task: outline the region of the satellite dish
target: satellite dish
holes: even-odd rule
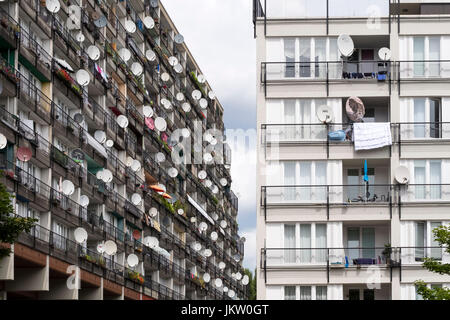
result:
[[[219,190],[217,185],[214,185],[214,187],[212,189],[213,194],[217,194]]]
[[[84,34],[80,31],[75,37],[77,42],[81,43],[84,42],[85,38]]]
[[[204,222],[201,222],[199,225],[200,232],[201,231],[206,231],[208,229],[208,225]]]
[[[241,280],[242,278],[242,274],[239,272],[236,273],[236,278],[237,280]]]
[[[318,107],[316,111],[316,115],[319,121],[323,123],[331,123],[333,120],[334,116],[332,108],[326,105],[322,105]]]
[[[208,105],[208,103],[206,99],[205,98],[201,98],[199,102],[199,104],[202,109],[206,109]]]
[[[239,262],[241,260],[241,256],[239,254],[235,254],[233,257],[233,259],[237,262]],[[241,279],[237,277],[241,276],[241,275],[239,272],[237,275],[236,273],[236,277],[239,281]]]
[[[228,287],[224,286],[223,291],[223,292],[227,293],[225,292],[228,292],[229,288],[228,290]]]
[[[81,125],[84,121],[84,119],[85,119],[83,114],[79,113],[75,113],[77,114],[74,114],[73,118],[75,121],[77,123]]]
[[[75,76],[77,83],[81,86],[87,86],[90,82],[90,77],[89,72],[83,69],[81,69],[77,71]]]
[[[363,118],[365,114],[365,108],[363,103],[361,99],[357,97],[349,97],[346,103],[346,111],[348,118],[352,121],[356,122],[360,122]]]
[[[99,19],[93,19],[93,21],[94,25],[98,28],[102,28],[106,26],[108,22],[106,17],[103,15],[102,15],[97,18]]]
[[[45,3],[47,10],[52,13],[57,13],[60,9],[60,4],[58,0],[47,0]]]
[[[108,183],[112,181],[113,179],[113,175],[111,171],[107,169],[104,169],[102,173],[102,179],[101,179],[103,182]]]
[[[215,286],[219,288],[222,287],[223,282],[222,281],[220,278],[216,278],[218,279],[215,279]]]
[[[127,264],[131,267],[133,268],[134,267],[138,265],[139,261],[139,260],[138,256],[134,254],[130,254],[129,256],[128,254],[127,260]]]
[[[230,290],[228,291],[228,295],[230,298],[234,298],[235,294],[234,290]]]
[[[352,39],[349,35],[343,34],[339,36],[337,42],[338,48],[342,56],[346,57],[350,57],[353,54],[354,50],[354,44]]]
[[[75,190],[75,187],[73,183],[69,180],[64,180],[62,183],[62,191],[64,195],[69,196],[73,194]]]
[[[183,111],[187,113],[188,111],[189,113],[191,109],[191,105],[188,103],[186,102],[182,104],[182,107]]]
[[[168,58],[169,65],[171,65],[173,67],[179,63],[179,61],[177,57],[173,56],[172,56]]]
[[[213,159],[212,155],[209,153],[205,153],[203,157],[203,158],[206,163],[210,163]]]
[[[220,223],[220,225],[224,230],[227,226],[227,222],[224,220],[223,219]]]
[[[206,82],[206,80],[205,76],[201,74],[200,76],[199,74],[197,78],[198,82],[202,84]]]
[[[30,148],[24,147],[20,147],[17,149],[17,153],[16,155],[19,160],[23,162],[28,162],[32,157],[32,151]]]
[[[196,217],[191,217],[190,221],[192,222],[190,223],[195,223],[197,221]]]
[[[213,241],[216,241],[218,238],[218,233],[215,231],[213,231],[210,236]]]
[[[175,178],[178,174],[178,170],[176,168],[172,167],[168,169],[168,174],[171,178]]]
[[[212,216],[213,220],[216,221],[217,221],[219,217],[217,213],[213,213]]]
[[[170,75],[168,73],[164,72],[163,74],[162,72],[161,79],[164,83],[165,82],[169,81],[170,77]]]
[[[142,65],[137,62],[134,62],[131,66],[131,70],[134,75],[139,77],[142,73],[143,72],[143,68]]]
[[[249,279],[248,275],[244,275],[242,279],[242,284],[244,285],[248,285],[249,283]]]
[[[128,127],[129,122],[126,116],[122,115],[119,115],[116,120],[119,126],[119,127],[124,128]]]
[[[211,257],[212,253],[213,252],[209,249],[205,249],[204,252],[204,256],[207,257]]]
[[[131,163],[131,168],[133,172],[136,172],[140,170],[141,168],[141,163],[137,160],[133,160],[132,165]]]
[[[96,178],[99,180],[103,180],[103,171],[101,170],[96,173]]]
[[[79,227],[74,230],[74,237],[76,242],[80,244],[87,240],[88,236],[87,231],[83,228]]]
[[[160,152],[158,152],[155,157],[156,161],[156,162],[161,163],[165,161],[165,157],[164,153]]]
[[[153,207],[149,209],[149,213],[150,217],[154,218],[155,217],[157,216],[158,212],[158,210],[154,207]]]
[[[202,180],[204,180],[207,176],[207,172],[204,170],[202,170],[198,172],[198,178]]]
[[[212,184],[211,180],[207,179],[205,182],[205,186],[209,188],[210,186],[211,188]]]
[[[220,179],[220,183],[224,188],[228,183],[228,182],[226,178],[222,178]]]
[[[97,247],[97,251],[98,253],[102,254],[106,251],[105,250],[104,242],[99,242],[101,243],[98,243]]]
[[[174,42],[178,44],[182,44],[184,42],[184,38],[181,34],[177,34],[176,36],[175,34],[174,41]]]
[[[94,132],[94,136],[95,140],[96,140],[100,143],[102,144],[106,142],[106,133],[104,131],[98,130]]]
[[[100,58],[101,54],[99,48],[97,46],[93,45],[92,45],[88,47],[87,52],[88,55],[91,60],[96,61]]]
[[[165,119],[161,117],[157,117],[155,120],[155,126],[158,131],[165,131],[167,128],[167,124]]]
[[[214,138],[211,133],[208,132],[204,134],[204,140],[210,143],[211,143],[211,142],[213,139]]]
[[[177,101],[181,101],[180,102],[184,100],[185,98],[184,94],[182,92],[178,92],[180,93],[177,93],[176,97]]]
[[[410,180],[410,173],[408,168],[404,166],[400,166],[396,168],[394,176],[395,180],[400,184],[407,184]]]
[[[200,91],[198,90],[194,90],[192,93],[192,97],[196,100],[199,100],[200,99],[202,95]]]
[[[181,135],[185,138],[189,138],[190,136],[190,132],[188,128],[182,128],[181,131]]]
[[[212,100],[214,100],[216,97],[214,92],[213,91],[209,91],[208,93],[208,97]]]
[[[125,62],[129,62],[128,61],[131,57],[131,53],[128,49],[124,47],[125,48],[121,48],[118,53],[119,53],[120,58]]]
[[[125,30],[129,33],[134,33],[136,30],[136,24],[131,20],[127,19],[124,24],[124,26]]]
[[[222,260],[221,263],[220,261],[218,265],[219,269],[223,270],[224,268],[225,270],[226,265]]]
[[[138,193],[134,193],[131,197],[131,202],[135,205],[139,205],[141,203],[142,199],[142,198]]]
[[[174,71],[177,73],[182,73],[183,71],[183,67],[182,65],[178,63],[178,65],[177,63],[174,67]]]
[[[0,134],[0,149],[4,149],[7,145],[7,139],[1,132]]]
[[[199,252],[201,249],[201,244],[197,242],[195,242],[193,247],[196,252]]]
[[[378,54],[379,58],[384,61],[387,61],[391,59],[391,50],[389,48],[385,47],[379,49]]]
[[[161,100],[161,104],[163,105],[165,109],[169,109],[171,107],[171,103],[168,99],[162,98]]]
[[[177,212],[179,215],[183,215],[184,213],[184,209],[181,208],[177,210]]]
[[[156,60],[156,56],[155,52],[149,49],[150,50],[147,50],[145,55],[146,55],[147,60],[151,62]]]
[[[150,0],[150,6],[154,8],[157,8],[159,4],[158,1],[159,0]]]
[[[144,238],[144,244],[149,247],[151,248],[155,248],[159,246],[159,241],[156,237],[152,237],[151,236]]]
[[[82,207],[86,207],[88,206],[90,201],[88,196],[84,195],[81,195],[80,198],[80,204]]]
[[[143,109],[143,113],[145,117],[152,117],[153,115],[153,108],[152,110],[151,106],[144,106]]]
[[[236,275],[237,274],[233,273],[231,275],[233,279],[236,279]]]
[[[203,279],[205,283],[209,283],[211,279],[211,278],[209,274],[210,273],[206,273],[204,274],[203,275]]]
[[[105,142],[106,147],[110,148],[114,146],[114,141],[110,139]]]
[[[131,167],[131,166],[133,163],[134,159],[132,157],[128,156],[126,160],[125,164],[127,167]]]
[[[117,251],[117,246],[115,242],[111,240],[107,240],[104,245],[105,251],[106,254],[110,255],[114,255]]]
[[[147,16],[143,19],[143,23],[144,25],[147,29],[151,29],[154,28],[155,24],[155,22],[153,18],[149,16]]]

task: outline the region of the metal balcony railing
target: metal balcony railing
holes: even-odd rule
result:
[[[22,29],[20,33],[20,45],[26,48],[32,52],[36,55],[36,61],[34,61],[36,65],[39,64],[43,64],[48,69],[50,69],[52,62],[52,56],[37,42],[35,38],[31,37],[29,33]]]

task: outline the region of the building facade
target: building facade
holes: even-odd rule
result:
[[[1,68],[0,133],[7,138],[7,144],[0,152],[0,165],[3,172],[2,182],[12,194],[16,216],[35,217],[38,221],[30,233],[23,233],[12,247],[14,253],[0,261],[0,298],[8,299],[246,299],[247,292],[242,280],[243,238],[238,237],[238,199],[231,190],[230,162],[231,154],[229,145],[217,143],[224,131],[222,107],[162,4],[156,0],[83,0],[55,1],[3,1],[0,5]]]
[[[446,263],[450,258],[434,239],[432,229],[450,222],[450,144],[449,45],[450,2],[431,3],[424,1],[263,0],[255,0],[253,10],[257,51],[257,124],[258,128],[257,221],[257,291],[259,299],[345,300],[422,299],[416,292],[415,281],[421,279],[433,286],[450,286],[450,277],[429,272],[422,267],[423,258],[430,257]],[[345,108],[349,97],[359,97],[365,106],[364,125],[373,122],[375,126],[388,123],[392,144],[380,148],[356,151],[350,135],[339,141],[330,138],[336,133],[353,129]],[[337,40],[340,35],[350,35],[356,49],[350,57],[342,59]],[[322,123],[316,115],[324,106],[332,115],[332,122]],[[407,184],[400,184],[395,177],[403,174],[410,179]],[[379,57],[380,48],[388,48],[389,56]]]

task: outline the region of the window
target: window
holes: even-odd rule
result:
[[[321,263],[319,262],[324,263],[327,261],[327,229],[326,224],[316,224],[315,227],[315,248],[319,248],[315,250],[315,261]]]
[[[284,50],[286,66],[285,73],[285,77],[290,78],[295,77],[295,39],[285,39],[284,42]]]
[[[421,98],[414,98],[414,138],[441,138],[441,124],[442,118],[441,103],[440,99],[433,98],[429,99]]]
[[[414,37],[413,42],[413,58],[415,62],[414,63],[414,76],[425,76],[425,62],[424,64],[425,56],[425,38],[423,37]]]
[[[414,160],[414,195],[416,200],[441,199],[442,197],[441,182],[442,184],[442,164],[441,160]]]
[[[316,286],[316,300],[327,300],[327,287],[325,286]]]
[[[367,168],[368,182],[368,189],[364,180],[364,168],[359,169],[353,168],[347,170],[347,193],[346,197],[349,201],[353,201],[370,200],[373,196],[375,200],[375,168]],[[380,194],[377,194],[377,198],[380,197],[384,197]],[[388,197],[387,193],[385,196]]]
[[[284,225],[284,248],[286,248],[285,252],[284,253],[284,262],[287,263],[295,263],[296,261],[296,249],[295,251],[296,245],[296,226],[294,225]]]
[[[296,300],[296,287],[294,286],[285,286],[284,289],[284,300]]]
[[[416,222],[415,225],[415,247],[416,245],[415,252],[415,260],[418,261],[422,261],[425,256],[425,245],[426,245],[425,241],[426,237],[425,230],[425,223],[423,222]]]
[[[413,49],[414,71],[414,76],[419,77],[440,77],[440,57],[441,43],[440,45],[441,37],[413,37]]]
[[[430,255],[432,259],[438,260],[442,260],[442,248],[441,248],[439,243],[434,235],[433,230],[441,226],[441,222],[430,222],[430,233],[431,243]]]
[[[312,300],[311,293],[311,286],[300,286],[300,300]]]
[[[442,253],[443,249],[441,248],[434,235],[433,230],[438,227],[443,223],[434,221],[435,222],[415,222],[415,260],[418,261],[422,261],[426,257],[430,257],[436,260],[442,260]],[[427,248],[427,239],[431,240],[429,241],[431,248]]]
[[[370,301],[375,300],[375,290],[373,289],[364,289],[363,294],[363,298],[364,300],[368,300]]]
[[[296,186],[294,187],[283,187],[283,200],[288,201],[310,201],[325,200],[326,198],[327,164],[326,162],[313,161],[315,162],[301,161],[297,162],[291,161],[286,161],[282,163],[284,180],[283,182],[285,186]]]
[[[303,263],[310,263],[311,261],[311,250],[312,246],[311,239],[311,224],[300,224],[300,262]]]
[[[303,38],[299,39],[299,50],[300,72],[300,77],[307,77],[307,78],[311,77],[311,68],[310,64],[311,60],[311,38]]]
[[[66,241],[68,233],[68,230],[66,226],[56,221],[53,221],[52,227],[53,237],[53,243],[57,249],[65,250],[66,248]]]
[[[349,262],[352,263],[356,259],[364,258],[365,259],[376,259],[375,248],[375,228],[371,227],[361,227],[363,228],[355,227],[349,227],[347,230],[347,242]]]
[[[358,289],[349,289],[349,300],[360,300],[360,290]]]

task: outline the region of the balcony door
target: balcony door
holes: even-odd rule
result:
[[[414,138],[442,138],[442,132],[441,128],[442,124],[442,119],[441,100],[433,98],[429,99],[421,98],[414,98]]]
[[[423,37],[419,36],[413,38],[413,49],[414,71],[414,77],[439,77],[441,72],[440,69],[441,68],[440,63],[441,37]]]
[[[356,259],[364,258],[365,259],[376,259],[375,248],[375,227],[349,227],[347,230],[347,253],[350,264]]]
[[[364,168],[348,168],[347,171],[347,196],[346,198],[350,201],[357,201],[361,199],[365,200],[369,199],[375,195],[375,186],[374,188],[375,180],[375,168],[368,168],[368,179],[369,177],[368,190],[366,187],[364,179]]]

